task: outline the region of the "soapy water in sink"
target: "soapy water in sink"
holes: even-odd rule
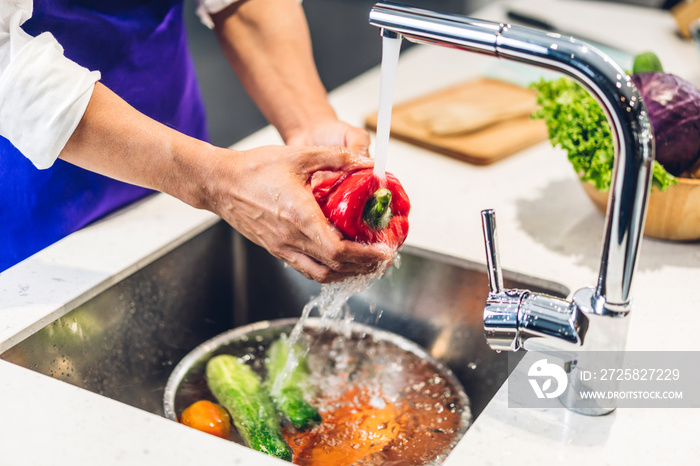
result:
[[[320,412],[324,422],[305,431],[296,429],[283,422],[283,433],[294,453],[294,463],[301,465],[429,465],[441,463],[468,427],[471,417],[468,401],[455,380],[444,368],[409,348],[402,347],[405,341],[375,338],[373,333],[358,330],[342,333],[325,329],[320,325],[303,327],[297,343],[309,349],[307,363],[311,374],[309,382],[315,393],[311,402]],[[260,330],[217,349],[215,354],[233,354],[251,366],[261,377],[265,377],[265,359],[267,348],[278,338],[291,332],[292,324],[286,327]],[[178,387],[175,400],[178,419],[185,407],[200,399],[215,401],[206,384],[204,366],[211,355],[190,368]],[[230,440],[244,444],[233,428]]]

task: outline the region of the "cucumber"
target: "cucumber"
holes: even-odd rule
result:
[[[288,461],[292,460],[292,452],[281,433],[279,416],[276,411],[272,402],[262,386],[260,377],[248,366],[229,355],[218,355],[208,361],[206,368],[206,375],[208,386],[215,397],[229,412],[239,433],[247,445],[254,449]]]
[[[318,411],[306,401],[305,396],[310,390],[308,381],[309,371],[303,349],[300,345],[294,344],[291,356],[297,358],[297,365],[284,381],[276,381],[284,369],[287,361],[290,356],[289,343],[285,335],[272,344],[268,350],[266,362],[267,376],[265,384],[277,409],[289,420],[294,427],[302,429],[308,428],[321,422],[321,417]]]

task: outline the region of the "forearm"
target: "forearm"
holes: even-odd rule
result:
[[[321,281],[338,280],[357,273],[366,273],[380,260],[387,260],[387,249],[343,240],[339,232],[330,227],[311,192],[310,182],[314,172],[368,167],[368,161],[339,148],[316,148],[271,146],[242,151],[218,148],[184,135],[141,114],[98,82],[83,117],[61,153],[59,158],[83,168],[117,179],[168,193],[191,205],[214,212],[245,236],[295,267],[308,277]]]
[[[266,117],[278,130],[285,141],[307,130],[325,119],[335,119],[335,113],[328,103],[325,90],[318,75],[313,58],[310,37],[303,10],[296,0],[243,0],[212,16],[217,36],[228,59],[247,90]]]
[[[168,193],[196,207],[208,208],[205,186],[206,168],[208,163],[213,165],[220,149],[180,133],[140,113],[107,88],[97,83],[83,117],[60,154],[60,158],[73,164],[118,180]]]

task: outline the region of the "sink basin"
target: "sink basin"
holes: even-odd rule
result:
[[[185,355],[202,342],[233,327],[257,321],[299,316],[310,297],[320,292],[320,285],[303,277],[220,222],[55,321],[2,354],[1,358],[41,373],[159,415],[163,415],[163,391],[172,369]],[[482,312],[488,289],[486,266],[410,247],[403,247],[399,268],[394,267],[368,290],[351,298],[349,304],[357,321],[397,333],[415,342],[452,369],[471,399],[473,416],[477,417],[508,376],[508,356],[489,350],[483,335]],[[559,284],[505,272],[506,287],[525,288],[565,298],[570,291]]]

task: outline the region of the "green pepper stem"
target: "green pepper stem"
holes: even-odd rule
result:
[[[366,202],[363,214],[363,220],[372,228],[376,230],[381,230],[387,227],[393,215],[390,206],[392,195],[391,191],[385,188],[381,188],[374,192],[371,198]]]

